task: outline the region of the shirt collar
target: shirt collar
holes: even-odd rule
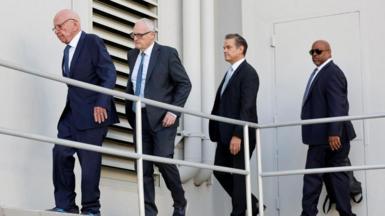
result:
[[[236,70],[243,61],[245,61],[245,58],[243,58],[239,60],[233,64],[231,66],[234,72]]]
[[[150,56],[151,56],[151,55],[155,42],[153,42],[148,48],[144,50],[145,55]]]
[[[79,42],[82,31],[79,31],[75,36],[70,42],[68,45],[69,45],[73,48],[76,48],[78,43]]]
[[[330,58],[329,59],[324,62],[324,63],[317,67],[317,72],[321,71],[323,67],[327,65],[327,64],[334,59]]]

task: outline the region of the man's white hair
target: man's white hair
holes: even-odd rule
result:
[[[139,19],[136,23],[135,21],[135,25],[137,23],[141,23],[141,22],[145,24],[148,27],[149,31],[155,32],[156,31],[154,22],[151,20],[146,18],[143,18]]]

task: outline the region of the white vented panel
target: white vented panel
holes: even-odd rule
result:
[[[129,71],[127,63],[127,51],[133,48],[134,44],[129,35],[132,32],[134,23],[139,19],[146,18],[157,21],[157,2],[152,0],[111,0],[107,1],[97,0],[93,0],[92,24],[93,23],[92,31],[104,40],[108,51],[112,58],[117,71],[117,78],[115,90],[124,92],[127,84]],[[115,98],[116,107],[119,115],[120,123],[110,127],[105,141],[102,146],[131,151],[134,151],[132,130],[125,116],[125,111],[124,100],[119,98]],[[126,170],[134,170],[134,161],[109,155],[103,155],[102,165],[106,167],[111,167]]]

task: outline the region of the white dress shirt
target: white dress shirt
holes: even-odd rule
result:
[[[142,81],[141,85],[140,94],[137,96],[144,97],[144,92],[146,81],[145,83],[148,70],[149,63],[153,47],[154,47],[154,43],[153,43],[144,51],[144,55],[143,58],[144,58],[143,62]],[[136,87],[136,83],[138,72],[140,66],[141,58],[141,53],[139,53],[138,57],[137,57],[133,71],[131,78],[131,82],[133,83],[133,87],[134,91],[135,91]],[[143,105],[142,103],[142,107],[145,107],[144,103]],[[136,93],[136,92],[133,93],[137,94]]]
[[[77,46],[80,39],[80,38],[82,31],[79,31],[72,40],[67,44],[70,46],[69,53],[68,69],[70,70],[70,68],[73,57],[75,51]]]

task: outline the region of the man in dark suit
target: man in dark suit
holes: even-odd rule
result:
[[[135,25],[131,35],[136,47],[128,52],[128,62],[130,70],[130,74],[127,86],[127,93],[154,100],[178,106],[183,107],[191,90],[191,83],[184,68],[179,59],[177,51],[173,48],[161,45],[155,42],[156,33],[154,23],[147,19],[140,19]],[[173,158],[174,152],[174,142],[179,121],[180,113],[142,104],[142,137],[143,153],[151,155]],[[187,202],[184,195],[184,191],[182,186],[178,169],[175,165],[156,163],[172,196],[174,203],[174,209],[173,216],[180,216],[185,215]],[[145,161],[143,163],[144,187],[145,209],[146,216],[150,216],[157,215],[157,208],[155,202],[155,194],[153,172],[153,162]],[[131,100],[126,102],[126,113],[130,124],[135,131],[135,107]]]
[[[95,35],[84,33],[81,29],[79,16],[73,11],[66,9],[58,12],[53,20],[54,26],[53,30],[60,41],[66,44],[62,64],[63,76],[73,79],[112,89],[116,81],[116,72],[114,66],[102,40]],[[52,211],[63,212],[78,213],[79,209],[75,202],[75,178],[73,170],[75,160],[73,156],[76,152],[79,159],[82,170],[82,182],[81,186],[82,196],[82,214],[93,215],[100,215],[100,197],[99,184],[101,168],[101,154],[99,153],[72,148],[59,145],[55,145],[53,152],[53,179],[55,190],[54,194],[56,206]],[[107,95],[69,85],[65,108],[60,118],[58,125],[58,138],[65,139],[101,146],[107,132],[107,126],[118,122],[118,119],[112,97]]]
[[[243,37],[237,34],[229,34],[225,36],[224,47],[224,54],[225,60],[231,64],[231,65],[220,85],[217,92],[215,102],[212,110],[212,114],[235,119],[257,123],[257,114],[256,101],[259,84],[259,79],[256,71],[245,59],[247,48],[247,42]],[[243,127],[211,120],[209,122],[209,131],[210,139],[217,144],[215,159],[215,165],[244,169],[244,152]],[[246,196],[245,177],[240,175],[214,171],[214,175],[222,186],[232,199],[232,216],[246,215]],[[256,143],[256,134],[254,129],[249,129],[249,138],[250,154],[246,157],[251,157],[253,151]],[[254,195],[252,195],[253,205],[253,216],[258,213],[257,203],[258,201]]]
[[[332,60],[330,44],[326,41],[322,40],[318,40],[313,43],[310,53],[312,57],[313,63],[317,66],[311,75],[306,88],[303,100],[301,119],[310,119],[343,116],[347,116],[349,111],[349,105],[347,95],[347,81],[343,72]],[[302,137],[303,143],[309,145],[306,163],[306,169],[328,167],[336,167],[345,165],[345,161],[348,156],[350,148],[350,142],[356,135],[353,127],[350,121],[319,124],[305,125],[302,126]],[[310,174],[304,176],[303,194],[302,203],[302,216],[317,216],[317,205],[322,186],[322,178],[323,174]],[[330,180],[336,195],[336,208],[341,216],[352,216],[349,192],[349,183],[347,174],[343,172],[325,174]]]

